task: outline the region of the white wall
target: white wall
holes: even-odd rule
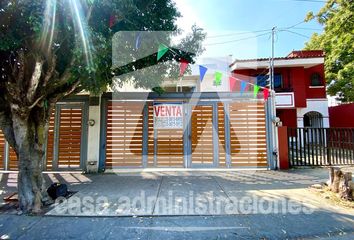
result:
[[[201,92],[228,92],[230,91],[229,80],[229,76],[231,76],[231,74],[229,66],[230,65],[232,61],[231,56],[226,56],[228,57],[209,58],[205,58],[201,59],[200,65],[201,65],[208,68],[208,70],[201,84],[200,89]],[[222,73],[222,78],[221,85],[217,86],[214,85],[215,77],[215,72],[218,72],[217,71]],[[198,75],[199,75],[199,66],[193,72],[193,74]]]
[[[98,171],[100,147],[100,124],[101,126],[100,117],[100,106],[89,106],[89,115],[88,119],[90,120],[94,120],[95,122],[94,126],[88,126],[88,149],[86,167],[87,165],[87,172],[96,172]]]
[[[329,119],[328,104],[328,100],[326,99],[307,99],[307,107],[305,108],[297,108],[297,127],[304,127],[303,118],[304,115],[309,112],[314,111],[321,113],[323,117],[323,127],[327,128],[328,126],[329,128]]]
[[[200,90],[202,92],[226,92],[230,91],[228,75],[227,75],[223,73],[221,84],[222,85],[216,86],[214,85],[215,77],[215,71],[213,71],[213,74],[206,74],[202,82],[201,81]]]

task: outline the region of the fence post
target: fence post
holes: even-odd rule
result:
[[[143,136],[142,157],[142,164],[143,168],[146,168],[148,165],[148,142],[149,134],[148,136],[149,126],[149,109],[148,102],[145,102],[145,104],[143,110]]]
[[[326,143],[327,147],[326,149],[328,165],[332,165],[331,162],[330,143],[331,145],[330,138],[330,129],[325,129],[326,135],[325,133],[326,139]]]
[[[9,161],[10,159],[9,154],[10,150],[8,142],[5,139],[4,154],[4,170],[7,170],[5,171],[9,170]]]
[[[279,154],[279,169],[284,169],[282,170],[289,169],[289,164],[288,145],[288,131],[286,126],[282,126],[284,127],[278,127],[278,134],[279,150],[278,148]]]

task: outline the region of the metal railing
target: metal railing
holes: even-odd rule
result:
[[[347,165],[354,164],[354,128],[288,128],[288,134],[289,162],[290,166],[318,166],[341,165]]]

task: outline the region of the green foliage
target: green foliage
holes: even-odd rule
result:
[[[152,91],[157,93],[159,96],[163,94],[164,92],[165,94],[165,92],[164,88],[163,88],[159,86],[155,87],[154,88],[153,86]]]
[[[56,69],[58,79],[69,70],[71,75],[66,85],[72,85],[80,78],[80,88],[96,93],[106,90],[107,86],[112,84],[113,71],[112,66],[112,39],[115,33],[126,31],[163,31],[167,32],[158,40],[170,45],[172,36],[179,31],[176,25],[176,19],[181,16],[172,0],[50,0],[1,0],[0,5],[0,61],[1,68],[8,69],[6,59],[12,56],[16,59],[16,52],[24,49],[27,57],[31,55],[40,55],[42,59],[49,60],[54,54],[56,61]],[[157,86],[168,70],[175,73],[178,66],[177,62],[168,64],[161,64],[152,73],[147,70],[140,71],[143,77],[133,78],[124,75],[124,69],[114,68],[115,71],[121,72],[121,76],[118,76],[118,84],[132,79],[137,87],[146,87]],[[195,27],[190,35],[181,41],[181,45],[190,45],[194,53],[201,53],[201,42],[205,36],[201,29]],[[124,49],[118,49],[118,56],[128,55],[134,48],[135,42],[130,42]],[[72,2],[77,3],[81,15],[76,17]],[[56,6],[56,12],[47,18],[45,16],[46,11],[51,10]],[[79,28],[82,27],[85,37],[83,38]],[[151,58],[146,60],[152,65],[154,60]],[[51,30],[54,38],[49,42]],[[53,32],[51,23],[56,20]],[[6,79],[6,74],[2,72],[2,79]],[[76,19],[81,18],[81,26]],[[156,71],[161,77],[156,77]]]
[[[121,87],[123,83],[129,80],[133,80],[135,87],[142,88],[146,87],[151,89],[160,85],[161,81],[166,78],[177,81],[179,78],[180,63],[183,59],[190,63],[194,64],[194,57],[199,55],[203,50],[201,43],[205,37],[205,33],[199,28],[193,25],[191,33],[188,34],[176,44],[171,43],[171,37],[175,32],[168,31],[146,32],[120,32],[114,36],[113,57],[113,70],[115,77],[114,81],[115,87]],[[158,46],[162,43],[168,47],[168,50],[161,59],[157,60]],[[136,39],[140,37],[140,46],[136,50]],[[190,72],[189,68],[186,72]]]
[[[324,26],[324,32],[321,34],[314,34],[308,43],[306,43],[305,48],[310,50],[321,49],[326,52],[325,67],[326,78],[328,85],[328,92],[332,95],[340,95],[342,101],[354,101],[354,0],[328,0],[324,7],[316,14],[311,12],[307,15],[306,20],[318,19],[316,20]]]

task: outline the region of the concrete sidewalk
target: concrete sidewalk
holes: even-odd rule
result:
[[[68,184],[70,190],[78,191],[75,195],[61,203],[54,204],[46,214],[54,216],[161,216],[202,215],[207,216],[245,214],[287,214],[310,213],[318,211],[323,211],[349,215],[354,215],[354,210],[335,206],[309,191],[307,187],[312,184],[326,181],[328,177],[327,169],[300,169],[285,171],[247,171],[209,172],[205,171],[195,172],[152,172],[85,175],[78,173],[50,173],[45,175],[48,186],[51,182],[64,182]],[[1,187],[1,196],[10,191],[16,191],[16,173],[2,174]]]
[[[0,214],[0,238],[21,239],[160,239],[324,239],[354,239],[354,209],[338,207],[312,193],[307,189],[309,185],[327,180],[327,169],[303,169],[301,170],[279,171],[189,172],[144,172],[131,174],[127,173],[92,175],[83,175],[79,173],[50,173],[45,175],[47,184],[58,181],[67,183],[70,190],[79,191],[74,196],[55,206],[43,217],[19,216],[13,214]],[[1,174],[1,200],[4,195],[16,190],[16,173]],[[236,206],[230,210],[224,206]],[[198,199],[204,200],[198,205]]]

